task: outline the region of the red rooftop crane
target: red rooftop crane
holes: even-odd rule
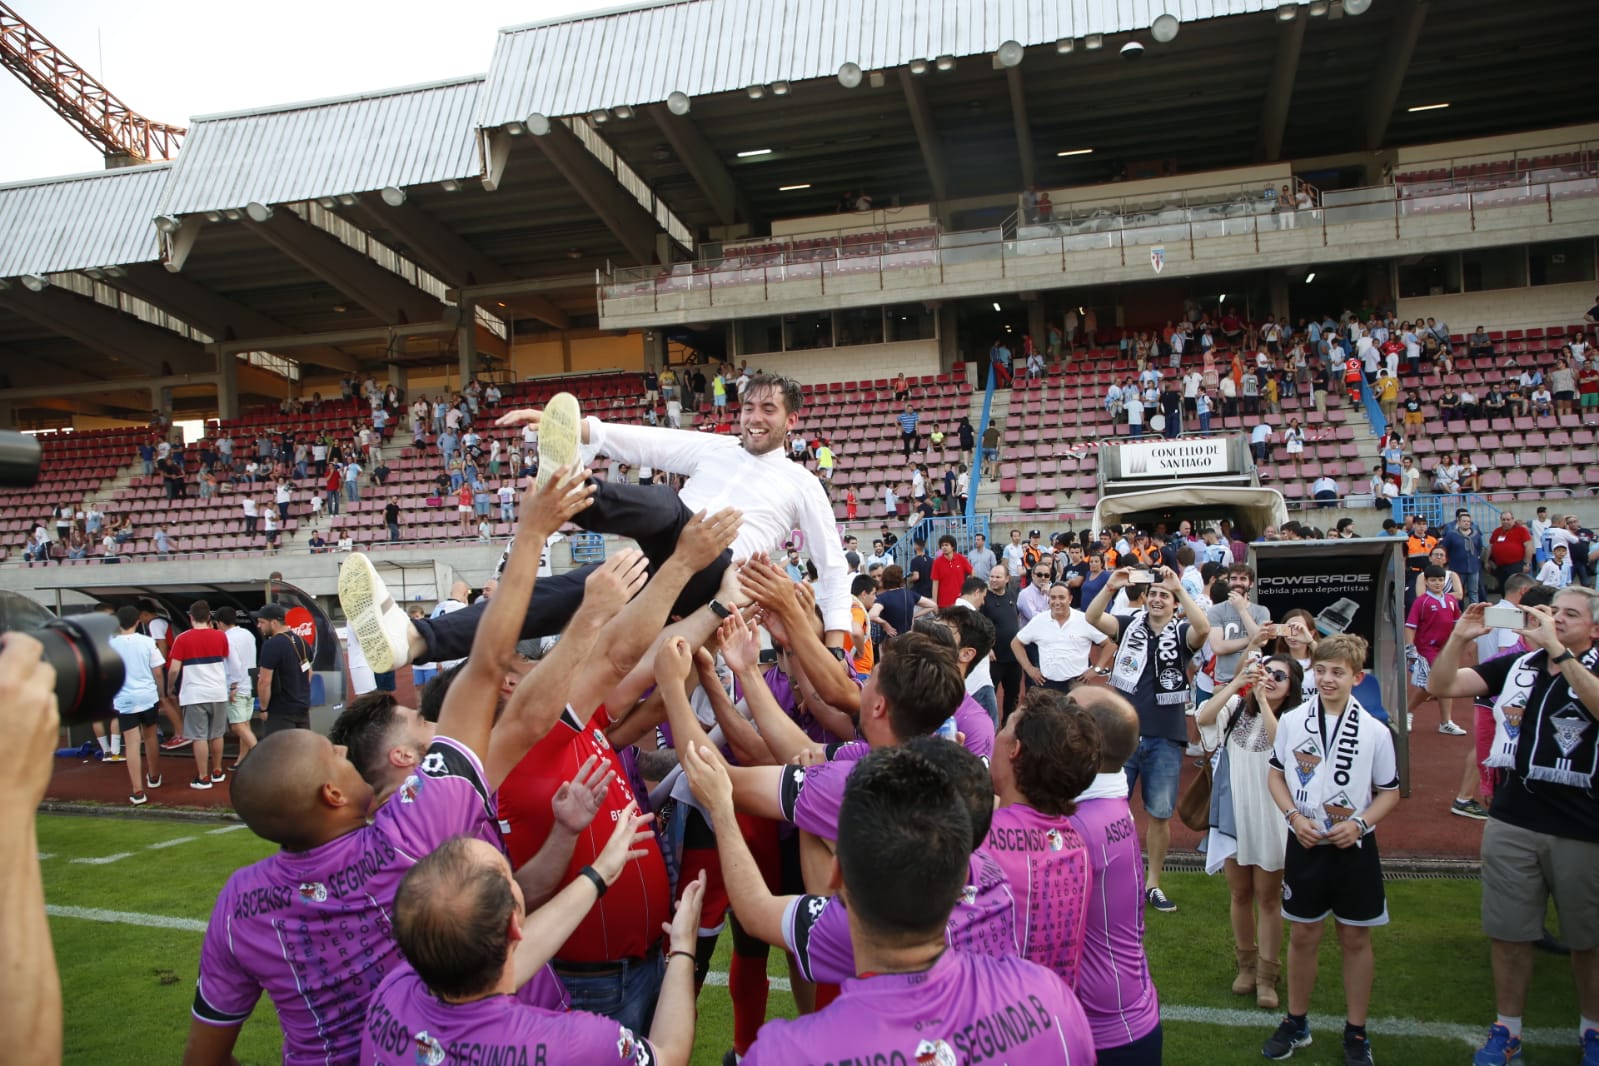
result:
[[[122,159],[137,162],[172,159],[187,129],[154,122],[136,113],[45,38],[4,3],[0,1],[0,63],[106,155],[110,164]]]

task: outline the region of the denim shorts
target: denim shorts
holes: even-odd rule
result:
[[[1142,795],[1145,809],[1152,818],[1164,821],[1172,816],[1177,800],[1185,743],[1161,737],[1141,736],[1137,750],[1124,766],[1130,791],[1142,779]]]

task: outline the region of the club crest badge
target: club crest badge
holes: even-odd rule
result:
[[[439,1041],[424,1030],[416,1033],[413,1039],[415,1055],[415,1063],[419,1066],[441,1066],[445,1060],[445,1051]]]
[[[1351,799],[1346,792],[1340,791],[1336,796],[1326,801],[1323,805],[1325,813],[1324,824],[1326,829],[1330,831],[1338,824],[1348,820],[1355,812]]]
[[[1513,704],[1503,708],[1503,712],[1505,731],[1508,738],[1512,741],[1518,740],[1521,725],[1526,709],[1525,704]]]
[[[1319,744],[1312,738],[1304,741],[1293,753],[1295,764],[1295,769],[1301,786],[1306,785],[1323,760]]]
[[[1164,266],[1166,255],[1166,250],[1163,245],[1158,245],[1151,248],[1150,253],[1150,261],[1152,268],[1157,275],[1161,273]]]
[[[1046,832],[1045,836],[1047,845],[1050,851],[1055,852],[1060,852],[1065,847],[1065,840],[1063,835],[1058,829],[1052,828]]]
[[[421,776],[413,774],[407,777],[398,790],[398,797],[400,802],[407,805],[414,803],[423,786],[423,780]]]
[[[327,888],[324,883],[314,882],[298,884],[298,895],[301,902],[306,903],[325,903],[329,897]]]
[[[957,1066],[958,1060],[952,1047],[944,1040],[922,1040],[916,1048],[915,1059],[917,1066]]]
[[[1591,723],[1574,705],[1569,705],[1550,717],[1549,724],[1555,732],[1555,740],[1564,758],[1570,759]]]

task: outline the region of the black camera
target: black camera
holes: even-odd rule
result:
[[[61,720],[66,725],[108,719],[116,714],[111,703],[124,682],[124,663],[109,641],[119,630],[115,617],[109,615],[94,614],[54,620],[35,629],[23,631],[44,644],[43,657],[57,672],[56,692]],[[42,457],[42,447],[33,436],[13,431],[0,431],[0,487],[30,487],[36,483]]]

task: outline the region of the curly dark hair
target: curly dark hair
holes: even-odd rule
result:
[[[1076,798],[1091,784],[1099,769],[1100,731],[1094,717],[1064,693],[1042,688],[1031,688],[1016,713],[1013,732],[1020,748],[1012,761],[1016,785],[1030,806],[1045,814],[1063,816],[1074,813]]]

